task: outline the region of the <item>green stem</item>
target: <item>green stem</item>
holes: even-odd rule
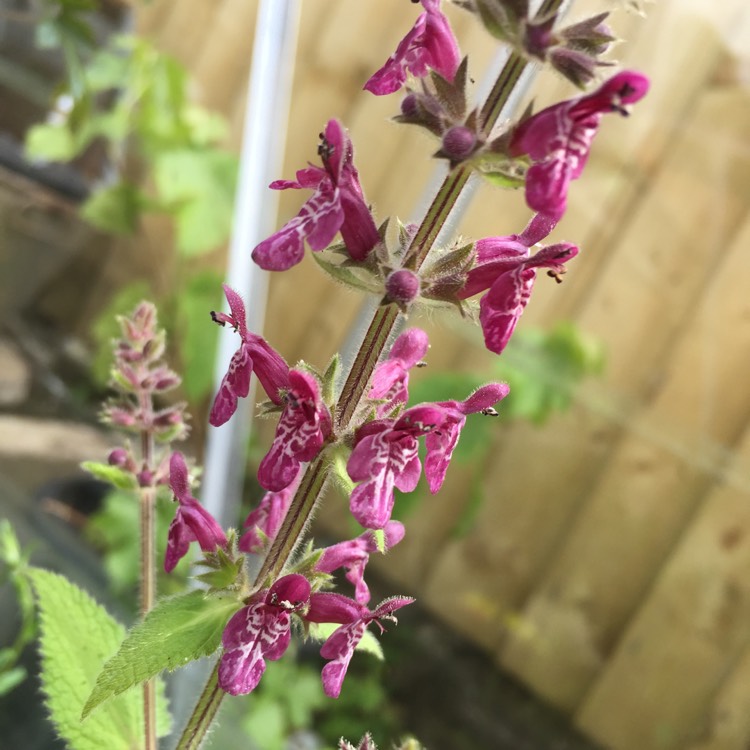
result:
[[[218,672],[219,662],[217,662],[209,677],[206,685],[175,749],[176,750],[197,750],[200,746],[206,735],[211,724],[215,717],[225,693],[218,685]]]
[[[278,578],[297,547],[317,505],[328,477],[329,465],[322,453],[307,469],[282,525],[256,578],[255,586],[260,588],[267,579]],[[349,429],[373,371],[382,354],[400,314],[396,306],[388,305],[377,309],[353,362],[339,398],[335,422],[336,433],[340,435]],[[412,241],[408,252],[416,271],[421,267],[452,210],[471,173],[471,168],[459,166],[446,176]],[[217,664],[175,750],[191,750],[198,748],[220,704],[224,694],[218,686]],[[512,53],[481,110],[480,121],[483,133],[489,134],[528,63],[520,56]],[[561,6],[562,0],[545,0],[539,15],[554,12]]]

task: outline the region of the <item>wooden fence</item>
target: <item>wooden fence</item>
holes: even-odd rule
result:
[[[455,539],[452,528],[467,501],[466,477],[457,466],[441,494],[420,506],[408,529],[408,543],[394,550],[380,568],[456,628],[479,643],[537,693],[566,711],[585,732],[616,750],[741,750],[750,744],[750,260],[750,8],[745,0],[663,0],[646,6],[647,18],[616,11],[611,24],[627,42],[615,51],[622,64],[645,71],[654,88],[628,121],[607,117],[583,178],[571,188],[569,211],[554,236],[578,242],[583,249],[561,286],[539,282],[522,325],[548,324],[566,318],[607,344],[607,374],[581,391],[572,409],[540,429],[525,424],[499,425],[491,458],[483,469],[486,500],[470,532]],[[379,216],[416,217],[434,179],[433,144],[421,132],[388,123],[399,97],[372,98],[359,90],[367,75],[381,64],[413,20],[416,8],[402,0],[306,0],[303,13],[284,177],[314,158],[318,133],[328,117],[338,116],[351,130],[363,185]],[[200,101],[229,115],[237,145],[257,6],[252,0],[198,0],[188,3],[159,1],[138,7],[138,27],[191,68]],[[308,258],[300,268],[272,279],[267,335],[293,362],[300,357],[321,366],[344,337],[361,301],[316,275]],[[457,230],[471,237],[519,232],[529,215],[521,197],[478,186],[474,202],[457,222]],[[490,354],[445,330],[430,320],[432,368],[486,368]],[[450,9],[477,81],[495,52],[491,41],[466,14]],[[569,87],[545,75],[536,92],[538,106],[572,93]],[[297,212],[299,195],[284,195],[280,222]],[[578,0],[570,17],[598,10],[603,4]],[[343,523],[332,509],[322,517],[333,528]]]

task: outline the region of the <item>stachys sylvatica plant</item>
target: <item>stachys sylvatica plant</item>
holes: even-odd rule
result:
[[[171,446],[187,432],[182,406],[158,407],[159,396],[179,384],[179,376],[163,363],[164,343],[152,305],[143,302],[122,323],[122,338],[116,343],[113,380],[119,396],[105,406],[106,421],[134,435],[134,441],[112,451],[107,464],[90,464],[88,468],[118,485],[138,490],[142,522],[142,618],[127,634],[81,592],[55,575],[32,568],[28,574],[40,602],[45,690],[55,697],[54,680],[70,680],[72,697],[64,707],[50,700],[52,716],[69,747],[154,748],[168,723],[158,681],[159,673],[211,655],[216,664],[177,743],[178,750],[199,747],[225,697],[249,693],[259,685],[269,661],[282,659],[294,638],[320,641],[323,691],[333,700],[346,690],[346,671],[357,649],[407,614],[411,598],[397,594],[373,603],[365,577],[369,558],[409,541],[404,526],[391,518],[395,491],[412,492],[424,472],[430,492],[439,492],[468,416],[494,417],[509,388],[494,381],[447,401],[408,405],[410,372],[428,353],[427,333],[401,324],[420,304],[440,304],[481,327],[488,350],[501,356],[530,300],[540,269],[558,283],[581,250],[572,242],[543,243],[565,214],[568,192],[582,173],[605,115],[623,115],[648,92],[648,78],[628,69],[597,80],[607,63],[602,57],[613,40],[604,13],[566,25],[558,18],[561,0],[546,0],[533,15],[526,0],[455,0],[510,53],[486,100],[472,104],[468,57],[463,54],[438,0],[403,1],[403,16],[393,21],[408,26],[412,10],[420,10],[400,44],[362,86],[370,95],[399,95],[394,120],[426,129],[436,140],[436,157],[447,162],[447,172],[421,222],[384,232],[387,217],[374,217],[355,163],[355,149],[345,124],[334,118],[323,124],[317,156],[291,179],[273,181],[270,189],[302,191],[299,213],[249,252],[263,270],[292,273],[309,246],[324,272],[380,301],[347,373],[341,371],[337,353],[320,371],[305,363],[290,365],[273,345],[247,326],[244,300],[225,285],[226,309],[210,313],[215,324],[232,327],[238,345],[212,404],[209,421],[215,430],[231,420],[255,376],[267,398],[260,409],[278,415],[275,436],[258,468],[258,482],[267,492],[239,529],[223,529],[197,499],[190,460]],[[475,173],[524,191],[530,218],[516,233],[439,245],[435,242],[469,177]],[[154,497],[161,486],[171,489],[175,504],[163,565],[168,572],[195,546],[202,556],[197,585],[184,594],[159,600],[155,592]],[[579,96],[514,118],[504,109],[523,71],[530,64],[545,65],[583,90]],[[363,530],[359,536],[321,549],[306,537],[309,521],[331,481],[348,489],[350,511]],[[70,674],[53,673],[60,630],[80,622],[80,645],[89,653],[66,653]],[[247,554],[263,556],[259,571],[251,577],[246,561]],[[336,590],[333,573],[343,571],[346,590]],[[356,747],[375,748],[368,734]],[[342,738],[340,748],[355,748]]]

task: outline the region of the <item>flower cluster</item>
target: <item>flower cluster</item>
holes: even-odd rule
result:
[[[168,479],[178,505],[169,533],[165,568],[171,570],[195,540],[214,568],[225,563],[237,576],[227,587],[242,605],[224,628],[218,685],[230,695],[249,693],[259,684],[268,660],[278,660],[290,646],[293,622],[314,639],[325,624],[337,626],[321,646],[323,687],[328,696],[338,697],[352,655],[370,625],[395,620],[395,612],[412,602],[410,597],[391,596],[372,609],[365,573],[371,555],[387,551],[404,539],[405,527],[392,518],[397,491],[413,492],[423,473],[431,493],[439,492],[468,415],[498,416],[494,406],[509,394],[506,383],[487,383],[463,399],[408,405],[411,370],[422,365],[429,346],[426,332],[411,327],[396,338],[386,356],[371,342],[367,367],[351,367],[358,389],[347,410],[344,394],[336,403],[336,356],[323,375],[303,362],[293,367],[259,335],[248,331],[244,303],[236,292],[224,286],[229,312],[212,312],[214,322],[232,327],[241,339],[210,410],[210,423],[217,428],[232,417],[240,399],[248,396],[253,371],[269,399],[263,412],[279,414],[274,438],[258,469],[258,482],[267,492],[245,521],[243,534],[226,533],[192,495],[183,454],[171,454]],[[313,191],[296,216],[252,250],[253,260],[265,270],[285,271],[302,260],[305,246],[337,258],[339,279],[380,295],[380,306],[405,317],[420,300],[451,304],[465,314],[472,311],[471,297],[479,296],[479,319],[487,348],[498,355],[505,349],[531,296],[539,268],[559,282],[579,247],[564,241],[540,247],[565,213],[569,184],[580,176],[604,113],[624,113],[647,92],[648,80],[635,71],[622,71],[593,92],[549,107],[509,126],[499,135],[467,106],[468,62],[463,60],[439,0],[420,0],[423,12],[385,64],[364,86],[375,95],[390,94],[410,82],[398,120],[422,125],[441,140],[437,157],[447,159],[451,170],[479,168],[482,159],[508,162],[525,187],[526,202],[534,214],[522,233],[489,237],[419,254],[416,227],[400,225],[398,247],[390,248],[386,222],[379,230],[362,191],[348,133],[337,119],[327,121],[318,150],[321,164],[298,170],[295,180],[272,182],[271,189],[307,189]],[[493,33],[522,47],[526,55],[554,63],[561,50],[590,57],[589,73],[611,39],[600,15],[555,33],[556,17],[530,18],[526,0],[461,0],[458,4],[476,12]],[[327,476],[334,472],[351,489],[348,508],[365,533],[322,549],[298,545],[304,528]],[[244,579],[243,554],[269,554],[253,588]],[[353,598],[333,590],[335,571],[341,571],[353,589]],[[123,369],[125,380],[141,377]],[[342,243],[330,247],[338,233]]]

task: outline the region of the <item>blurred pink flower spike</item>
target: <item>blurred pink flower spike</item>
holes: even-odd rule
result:
[[[408,73],[420,78],[426,76],[430,68],[452,83],[460,62],[460,54],[457,42],[447,19],[440,9],[440,0],[421,0],[424,11],[418,18],[415,24],[399,44],[395,52],[386,62],[365,84],[364,89],[376,95],[386,95],[395,92],[405,83]]]
[[[171,572],[183,556],[187,553],[191,542],[197,541],[203,552],[212,552],[221,547],[226,547],[227,539],[223,530],[213,517],[190,493],[188,472],[184,457],[181,452],[173,452],[170,458],[169,482],[178,504],[176,514],[169,527],[164,567],[166,572]]]
[[[270,588],[255,595],[251,603],[239,610],[227,623],[222,636],[223,653],[220,661],[218,677],[219,685],[224,691],[232,695],[248,694],[257,686],[265,670],[265,659],[278,660],[288,648],[291,637],[291,614],[305,607],[310,597],[310,584],[304,576],[292,573],[277,580]]]
[[[316,593],[311,596],[309,609],[305,616],[306,621],[321,623],[341,623],[342,626],[335,630],[321,648],[321,655],[330,662],[322,669],[322,680],[325,694],[332,698],[338,698],[346,672],[355,649],[369,624],[375,621],[382,633],[385,629],[378,620],[385,619],[398,622],[392,612],[414,602],[411,597],[393,597],[385,600],[373,611],[349,598],[335,593]]]
[[[339,230],[351,259],[362,262],[380,239],[377,228],[363,194],[357,171],[353,164],[353,147],[346,131],[338,120],[332,119],[327,123],[318,151],[324,168],[313,166],[297,171],[297,181],[279,180],[271,183],[270,188],[278,190],[306,188],[316,190],[296,216],[275,233],[255,247],[251,255],[258,266],[266,270],[279,271],[287,270],[303,260],[305,239],[313,251],[325,250]]]
[[[230,286],[222,285],[232,313],[212,312],[212,319],[221,325],[230,324],[240,335],[241,341],[240,346],[231,359],[228,370],[221,383],[209,416],[209,423],[213,426],[217,427],[227,422],[236,410],[239,398],[248,397],[251,375],[254,371],[270,400],[277,404],[281,403],[280,391],[288,387],[288,366],[282,357],[261,337],[248,331],[247,327],[245,307],[241,298]]]
[[[369,588],[364,580],[364,573],[371,554],[379,551],[373,531],[368,531],[355,539],[338,543],[325,549],[315,567],[318,572],[331,573],[340,568],[347,568],[346,579],[355,586],[355,600],[360,604],[366,604],[370,598]],[[403,524],[397,521],[390,521],[384,526],[385,544],[386,551],[397,544],[403,539],[405,532]]]
[[[422,329],[412,328],[407,330],[398,337],[393,344],[387,359],[378,365],[373,374],[371,388],[368,394],[369,399],[385,401],[377,406],[377,417],[387,416],[396,406],[407,403],[408,397],[409,370],[417,364],[425,355],[429,347],[428,336]]]
[[[298,370],[289,370],[289,389],[284,395],[285,406],[277,425],[276,432],[271,448],[260,464],[257,477],[261,486],[272,492],[278,492],[289,486],[298,475],[301,463],[310,461],[317,455],[325,441],[331,433],[331,417],[328,409],[321,399],[318,383],[312,375]]]
[[[598,130],[602,115],[611,112],[628,115],[627,106],[640,100],[648,92],[649,82],[645,75],[632,71],[622,71],[590,94],[559,103],[543,110],[521,123],[513,134],[510,145],[510,153],[516,157],[527,153],[533,162],[526,175],[526,200],[529,207],[558,221],[565,213],[569,183],[580,176],[587,161],[592,141]]]
[[[565,271],[564,264],[578,254],[578,248],[568,243],[560,243],[541,248],[534,256],[530,256],[530,247],[545,237],[554,229],[556,221],[544,214],[535,214],[522,234],[503,237],[493,237],[480,240],[475,245],[476,256],[475,265],[468,274],[466,283],[458,295],[463,300],[478,293],[489,290],[480,302],[480,319],[487,348],[494,353],[500,354],[506,346],[529,300],[536,278],[536,269],[541,267],[548,268],[548,274],[560,282]]]

